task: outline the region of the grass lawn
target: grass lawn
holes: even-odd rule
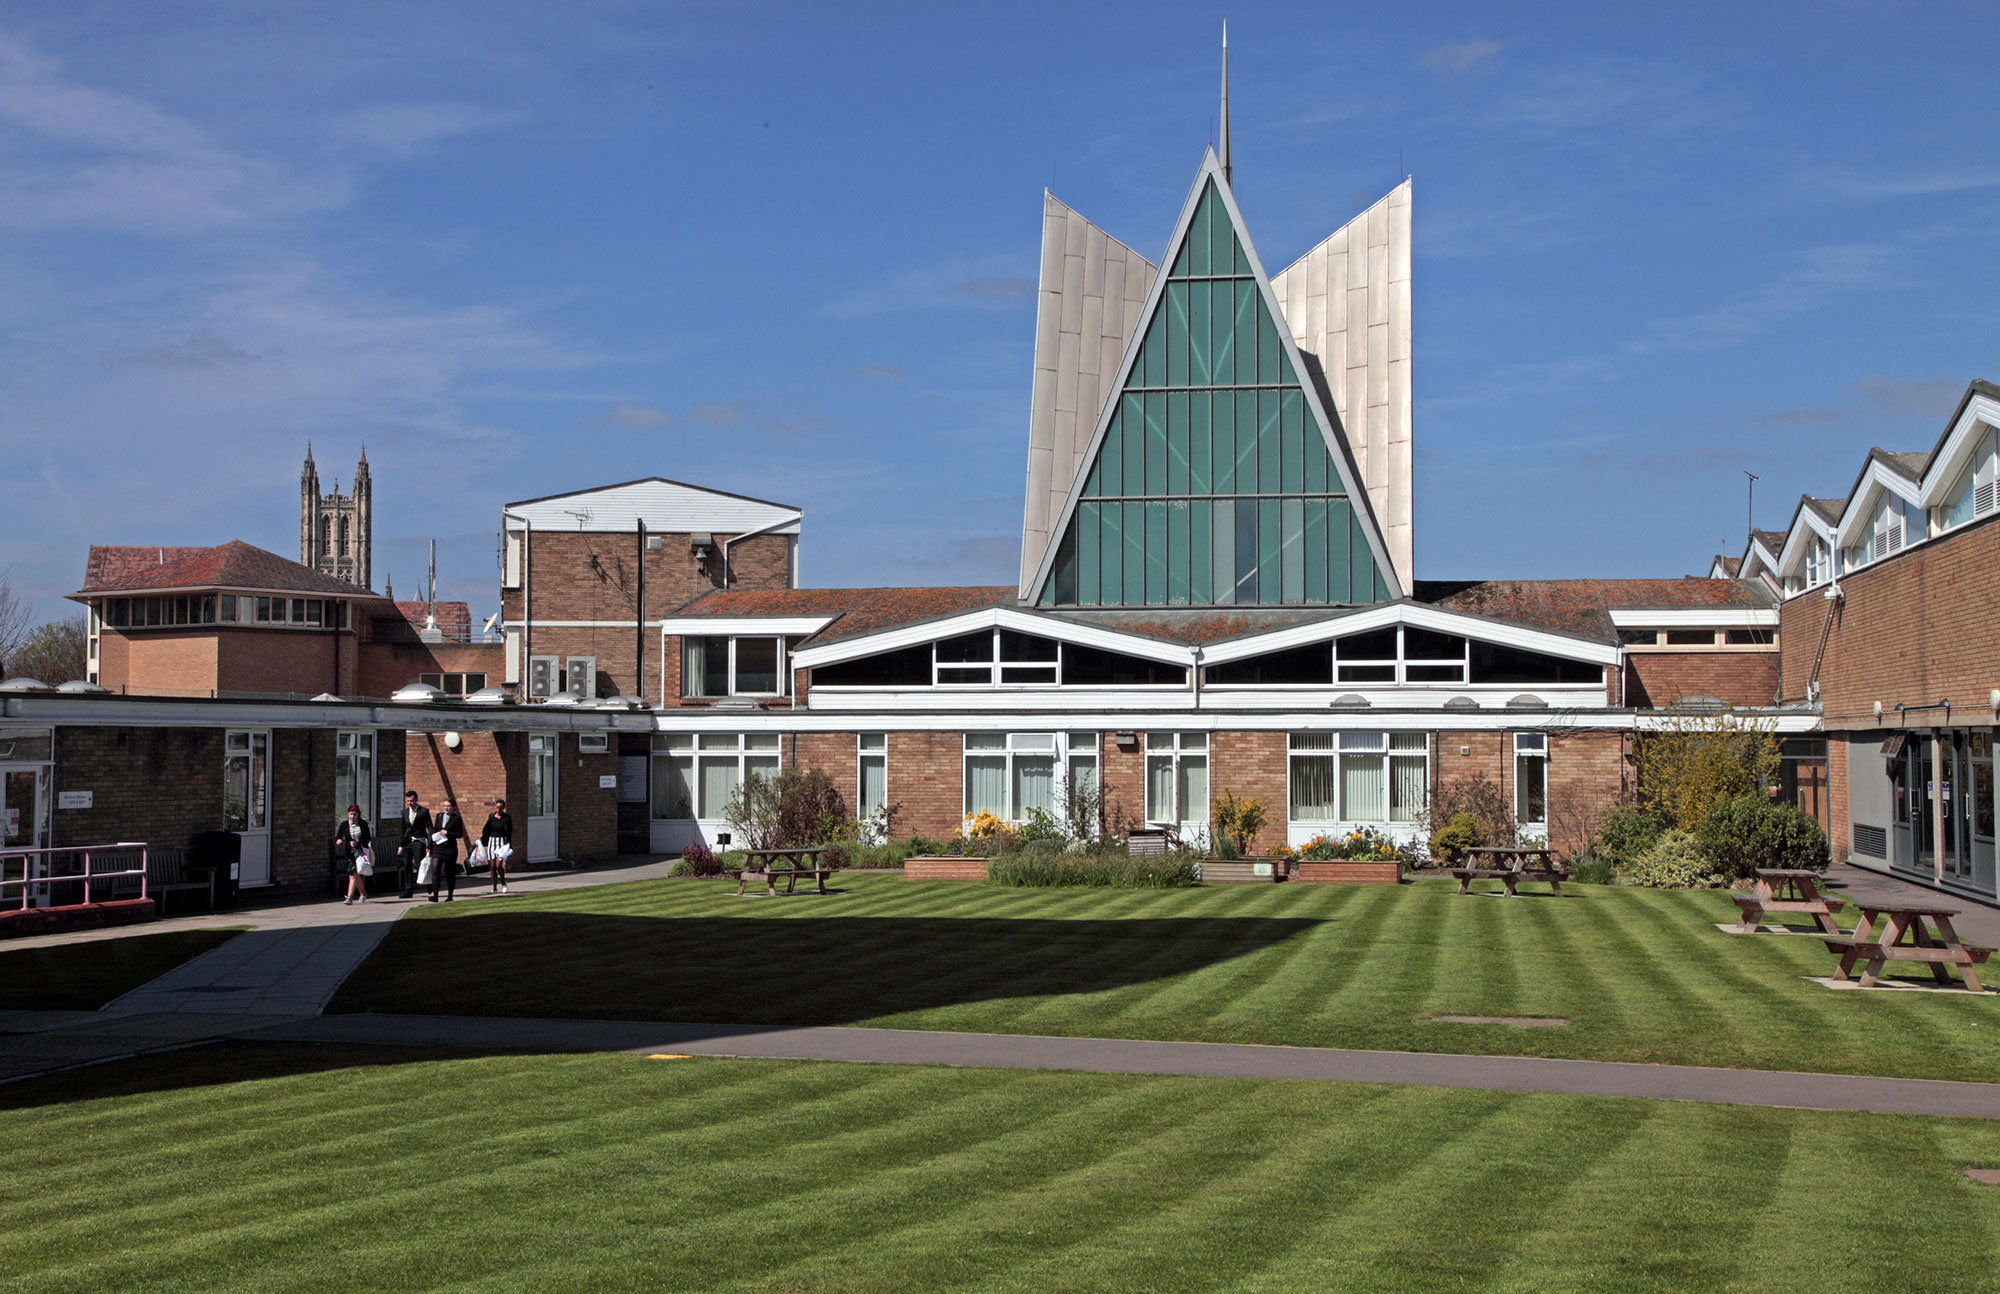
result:
[[[170,931],[9,951],[0,944],[0,1010],[94,1010],[170,970],[231,940],[243,930],[226,928]]]
[[[38,1290],[415,1288],[829,1291],[1028,1290],[1843,1290],[1988,1288],[2000,1263],[2000,1191],[1965,1179],[1965,1167],[2000,1165],[2000,1124],[1604,1099],[1307,1083],[612,1056],[514,1057],[394,1064],[366,1066],[0,1112],[0,1215],[7,1218],[5,1281]],[[239,1047],[247,1073],[273,1068]]]
[[[1152,891],[1009,888],[846,875],[840,895],[749,899],[716,882],[648,881],[418,913],[396,923],[381,948],[340,991],[331,1010],[790,1024],[862,1024],[911,1028],[1528,1055],[2000,1081],[2000,995],[1833,992],[1802,977],[1829,974],[1836,964],[1818,940],[1802,936],[1732,936],[1714,928],[1736,914],[1726,895],[1572,885],[1570,897],[1459,898],[1447,882],[1426,880],[1397,887],[1288,885]],[[1564,1017],[1570,1026],[1537,1028],[1436,1023],[1433,1015]]]

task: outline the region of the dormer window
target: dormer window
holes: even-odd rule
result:
[[[877,687],[963,689],[1006,687],[1103,686],[1186,686],[1186,669],[1095,647],[1002,628],[989,628],[925,643],[815,667],[812,671],[813,687]]]
[[[687,698],[719,698],[733,696],[775,696],[788,694],[784,639],[774,636],[691,636],[682,638],[682,695]]]
[[[1940,531],[1965,524],[1977,517],[1993,512],[2000,500],[1997,496],[1996,482],[2000,482],[2000,454],[1996,454],[1996,431],[1989,429],[1961,475],[1946,503],[1937,510]]]

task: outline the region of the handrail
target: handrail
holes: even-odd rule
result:
[[[82,846],[22,849],[0,848],[0,894],[9,886],[21,887],[21,911],[30,910],[32,893],[28,887],[79,884],[84,885],[84,903],[91,902],[91,884],[96,881],[137,875],[140,883],[139,899],[147,898],[149,847],[146,842],[134,841]],[[139,850],[138,868],[112,871],[92,871],[92,852],[126,851]],[[83,872],[51,876],[46,869],[33,866],[32,860],[82,854]],[[21,861],[22,876],[10,879],[5,876],[7,865],[16,859]]]

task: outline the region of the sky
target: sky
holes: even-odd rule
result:
[[[1416,574],[1427,579],[1671,576],[1704,572],[1719,544],[1741,551],[1751,471],[1758,527],[1783,529],[1800,494],[1844,495],[1869,448],[1930,449],[1970,378],[2000,378],[2000,103],[1979,69],[2000,34],[2000,6],[1939,4],[1147,4],[132,4],[16,2],[0,9],[0,567],[42,615],[67,613],[90,543],[252,544],[295,556],[299,465],[310,439],[325,489],[346,485],[365,442],[374,479],[374,575],[410,596],[437,541],[440,596],[494,609],[502,503],[654,474],[803,507],[802,582],[822,586],[1012,582],[1018,568],[1042,188],[1157,260],[1215,127],[1220,26],[1230,21],[1233,171],[1239,203],[1266,269],[1285,266],[1409,174],[1413,175]]]

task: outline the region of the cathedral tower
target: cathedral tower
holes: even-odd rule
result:
[[[301,563],[313,569],[364,587],[372,587],[372,482],[364,447],[356,469],[351,494],[341,494],[336,480],[332,493],[322,494],[309,443],[301,478]]]

